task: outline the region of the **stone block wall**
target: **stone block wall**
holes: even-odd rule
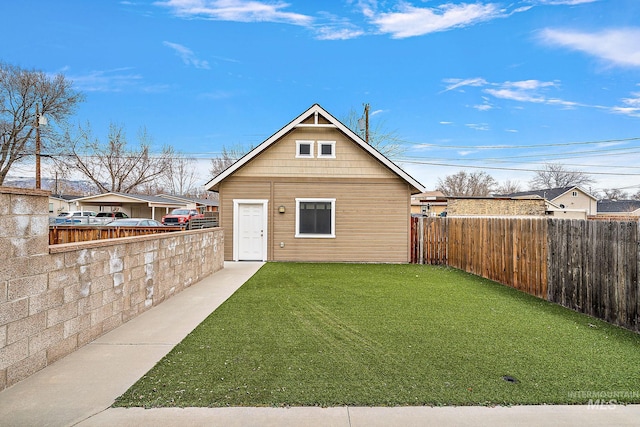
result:
[[[545,201],[542,199],[522,199],[478,198],[450,198],[448,202],[447,210],[448,216],[465,216],[469,215],[480,216],[544,216],[546,210]]]
[[[224,238],[222,229],[218,228],[48,246],[48,192],[0,187],[0,275],[0,390],[16,383],[209,275],[223,268]]]

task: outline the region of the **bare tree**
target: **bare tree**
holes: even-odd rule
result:
[[[504,183],[500,184],[496,190],[496,194],[503,195],[517,193],[521,191],[521,186],[519,182],[517,181],[506,180]]]
[[[405,153],[406,149],[396,131],[387,129],[384,120],[376,120],[370,122],[369,129],[369,144],[376,149],[386,157],[391,158],[398,157]],[[357,134],[365,141],[365,131],[361,129],[360,123],[361,119],[361,115],[356,110],[352,108],[343,120],[343,124]]]
[[[619,189],[603,189],[602,192],[604,196],[604,199],[615,200],[624,200],[629,198],[629,194]]]
[[[195,188],[197,180],[196,159],[186,157],[185,154],[177,153],[169,163],[167,169],[160,179],[165,192],[175,195],[186,195],[193,192]]]
[[[27,70],[0,62],[0,186],[3,183],[12,166],[35,153],[34,149],[37,115],[36,111],[47,118],[50,126],[41,127],[41,131],[46,138],[42,138],[43,152],[54,143],[52,127],[56,124],[62,125],[74,111],[78,103],[83,100],[83,95],[73,90],[71,82],[67,80],[60,74],[52,77],[40,71]]]
[[[531,189],[533,190],[549,188],[557,188],[573,186],[587,186],[594,183],[595,181],[591,176],[581,171],[568,169],[560,163],[547,163],[542,170],[537,171],[536,174],[529,184]]]
[[[151,144],[151,138],[145,128],[141,129],[138,135],[139,146],[131,148],[128,143],[123,128],[112,123],[109,130],[107,143],[101,143],[98,139],[93,137],[89,125],[85,128],[79,127],[79,134],[74,141],[68,136],[68,155],[71,159],[72,165],[95,185],[100,192],[121,192],[128,193],[141,190],[145,185],[162,176],[169,169],[174,156],[172,147],[163,147],[161,154],[153,155],[150,150]]]
[[[252,147],[246,148],[238,144],[228,149],[223,145],[221,155],[217,157],[211,159],[210,175],[214,177],[221,173],[237,161],[252,149]]]
[[[447,176],[443,181],[440,177],[436,189],[447,196],[490,196],[497,184],[494,178],[483,171],[468,173],[465,171],[461,171],[455,174]]]

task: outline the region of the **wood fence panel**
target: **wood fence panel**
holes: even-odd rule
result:
[[[546,221],[541,219],[470,218],[412,218],[411,244],[412,262],[436,265],[445,264],[501,283],[540,297],[546,297],[547,289],[546,276],[547,256]]]
[[[74,243],[97,240],[153,234],[177,231],[182,231],[181,227],[166,226],[162,227],[120,227],[98,226],[90,226],[62,225],[60,226],[51,226],[49,229],[49,244],[52,245],[70,243]]]
[[[550,220],[548,239],[550,258],[548,272],[548,300],[626,328],[638,331],[638,301],[639,237],[638,222],[622,221],[602,221]]]
[[[470,272],[623,327],[640,332],[640,229],[638,221],[590,221],[557,219],[489,218],[416,218],[412,219],[413,229],[422,226],[418,235],[411,230],[413,262],[447,265]]]

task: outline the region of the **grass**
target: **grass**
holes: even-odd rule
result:
[[[603,395],[620,403],[640,403],[640,336],[484,279],[460,271],[442,267],[405,265],[301,264],[269,263],[115,402],[115,406],[173,407],[264,406],[337,406],[579,404]],[[504,381],[503,376],[515,378],[517,382]]]

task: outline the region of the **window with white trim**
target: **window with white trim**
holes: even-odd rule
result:
[[[573,191],[572,193],[572,197],[578,197],[578,193],[577,191]]]
[[[335,153],[335,149],[336,141],[317,141],[318,149],[317,158],[334,158],[336,157]]]
[[[296,198],[296,232],[295,237],[300,238],[335,238],[335,199],[303,198]]]
[[[296,158],[313,158],[313,149],[314,141],[306,140],[296,140]]]

